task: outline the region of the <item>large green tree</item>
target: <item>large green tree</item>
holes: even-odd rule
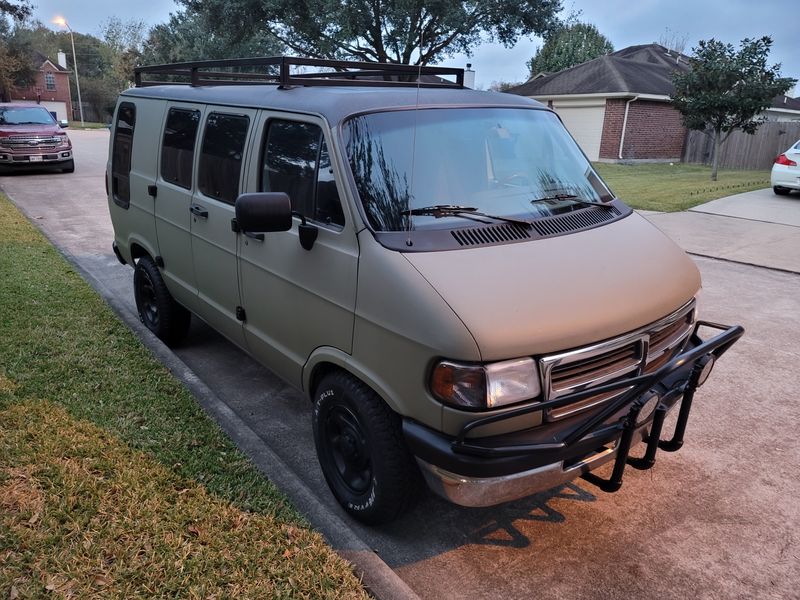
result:
[[[686,73],[676,72],[673,76],[674,87],[673,104],[682,115],[684,125],[689,129],[701,131],[714,139],[711,180],[717,181],[719,154],[721,146],[735,130],[740,129],[749,134],[753,134],[765,118],[758,115],[770,106],[775,97],[785,93],[793,86],[796,80],[780,76],[780,64],[768,66],[767,61],[772,42],[771,38],[766,36],[759,39],[743,39],[738,52],[733,46],[714,39],[700,41],[693,51],[694,55],[690,60],[691,69]]]
[[[270,34],[295,53],[304,56],[326,58],[352,58],[369,61],[415,64],[431,64],[458,52],[469,53],[472,48],[483,40],[496,40],[510,47],[523,35],[544,35],[557,26],[561,0],[437,0],[433,2],[416,0],[179,0],[188,8],[206,17],[216,32],[242,40],[254,34]]]
[[[169,21],[152,28],[143,44],[141,64],[161,64],[196,60],[275,55],[281,53],[282,47],[275,38],[261,31],[249,36],[231,35],[227,30],[214,27],[214,20],[204,13],[200,13],[188,9],[170,14]]]
[[[547,38],[543,46],[537,49],[535,54],[528,64],[531,76],[546,72],[556,72],[596,58],[614,51],[612,43],[593,24],[576,22],[565,26],[559,29]]]
[[[30,60],[30,49],[12,39],[11,19],[19,23],[31,15],[32,6],[27,0],[0,0],[0,101],[9,101],[11,88],[17,85],[26,85],[35,72]]]
[[[28,0],[0,0],[0,18],[4,18],[7,16],[17,20],[22,20],[28,18],[31,14],[33,8],[31,4]]]

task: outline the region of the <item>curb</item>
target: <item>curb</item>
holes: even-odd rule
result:
[[[105,284],[84,267],[73,254],[61,247],[34,223],[25,210],[6,194],[15,206],[26,218],[76,270],[79,274],[102,298],[137,337],[170,372],[187,387],[205,411],[233,441],[236,445],[276,487],[286,495],[298,511],[305,516],[313,527],[322,533],[335,552],[350,562],[370,594],[381,600],[420,600],[419,596],[351,529],[346,521],[323,504],[317,497],[245,422],[206,385],[198,375],[143,325],[109,289]],[[115,262],[117,257],[109,255]]]

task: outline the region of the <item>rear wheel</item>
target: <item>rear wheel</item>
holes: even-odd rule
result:
[[[345,510],[358,520],[368,524],[384,523],[395,519],[408,509],[418,494],[421,479],[417,466],[402,437],[400,417],[389,408],[377,394],[357,379],[342,371],[336,371],[324,376],[316,390],[313,417],[314,438],[319,461],[326,480],[335,497]]]
[[[785,188],[778,186],[773,186],[773,192],[777,195],[787,195],[791,192],[789,188]]]
[[[73,173],[75,169],[74,164],[74,160],[71,160],[64,164],[64,165],[61,170],[65,173]]]
[[[191,316],[188,310],[178,304],[169,292],[154,261],[148,256],[144,256],[137,261],[134,272],[134,292],[137,309],[140,319],[150,331],[169,346],[177,345],[185,336],[188,330]]]

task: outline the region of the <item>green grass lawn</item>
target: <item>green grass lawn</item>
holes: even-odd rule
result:
[[[669,212],[685,210],[708,201],[731,195],[770,186],[769,171],[719,170],[718,181],[714,182],[710,179],[711,168],[701,165],[676,163],[672,165],[663,163],[630,165],[595,163],[594,166],[616,195],[632,207],[640,209]]]
[[[205,597],[336,598],[366,596],[350,565],[334,553],[204,412],[188,391],[161,365],[35,228],[0,194],[0,572],[0,597]]]

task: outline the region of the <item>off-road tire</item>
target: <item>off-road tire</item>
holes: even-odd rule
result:
[[[333,494],[344,509],[357,520],[370,525],[385,523],[395,519],[408,510],[418,495],[421,485],[421,476],[417,466],[403,439],[401,419],[376,393],[362,382],[344,371],[334,371],[323,377],[315,391],[313,417],[313,431],[318,458],[325,478]]]
[[[185,336],[190,325],[191,315],[188,310],[177,303],[169,292],[158,268],[153,260],[148,256],[143,256],[136,263],[134,271],[134,290],[136,305],[140,320],[151,332],[169,346],[177,345]]]
[[[779,186],[773,186],[773,190],[774,194],[784,196],[782,195],[787,195],[792,191],[788,188],[784,188]]]

